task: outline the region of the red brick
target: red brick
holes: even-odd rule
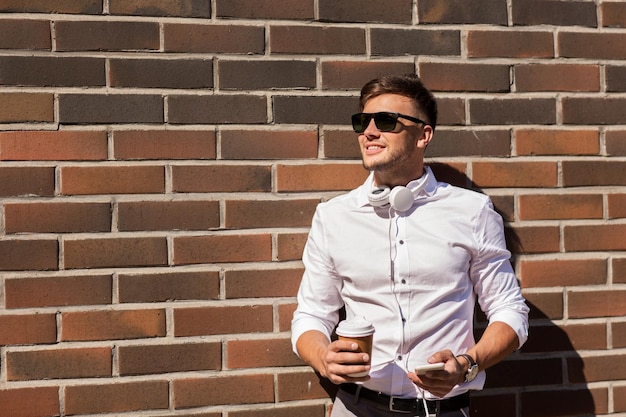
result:
[[[22,388],[6,389],[0,390],[0,417],[48,417],[60,415],[59,387],[50,386],[49,387]]]
[[[526,288],[533,287],[551,287],[585,285],[599,285],[607,283],[607,275],[608,271],[606,259],[598,259],[591,258],[587,259],[576,259],[520,260],[519,268],[522,287]]]
[[[296,309],[297,305],[295,304],[278,304],[278,320],[279,326],[278,331],[281,332],[286,331],[290,331],[293,314]]]
[[[112,277],[108,275],[83,275],[77,276],[13,278],[7,278],[5,282],[6,308],[26,308],[60,306],[80,306],[104,304],[112,304]]]
[[[55,24],[56,51],[114,51],[137,50],[158,50],[160,46],[159,33],[159,26],[158,22],[138,21],[71,21],[59,20]]]
[[[590,383],[602,381],[611,381],[622,380],[623,376],[626,372],[626,361],[623,360],[623,356],[606,354],[606,356],[599,356],[583,357],[582,361],[578,358],[572,358],[568,359],[568,366],[580,366],[580,374],[579,378],[569,378],[571,383]]]
[[[163,166],[121,166],[103,165],[101,166],[67,166],[61,168],[61,193],[67,195],[119,194],[161,193],[165,192],[165,172]]]
[[[451,0],[446,2],[442,2],[435,0],[421,0],[418,5],[418,14],[420,23],[452,24],[456,23],[471,24],[484,24],[507,25],[507,7],[506,2],[495,0],[479,0],[472,3],[471,4],[462,0]]]
[[[76,378],[103,377],[111,376],[112,368],[112,352],[110,347],[103,347],[99,348],[64,348],[51,350],[19,351],[7,351],[7,380],[12,381]]]
[[[550,31],[538,31],[470,30],[467,34],[467,49],[468,57],[473,58],[506,57],[504,58],[550,58],[555,57],[553,35]]]
[[[261,409],[230,411],[229,413],[231,417],[291,417],[295,416],[302,417],[324,417],[327,415],[325,411],[325,404],[314,404],[312,405],[284,406],[279,408]]]
[[[69,415],[78,414],[87,414],[110,413],[168,409],[168,381],[140,381],[138,382],[120,382],[113,384],[83,385],[69,386],[65,387],[65,413]]]
[[[608,394],[605,388],[601,388],[592,390],[584,389],[564,389],[557,387],[550,390],[541,391],[523,392],[521,395],[521,401],[522,417],[544,417],[558,415],[562,416],[573,415],[592,415],[603,414],[608,411],[606,407],[608,399]]]
[[[57,326],[55,314],[35,313],[37,314],[14,314],[12,315],[4,314],[0,316],[0,345],[20,345],[41,344],[56,343]]]
[[[32,202],[30,203],[5,203],[5,233],[12,233],[35,232],[46,233],[107,232],[111,230],[111,207],[109,203],[76,203]]]
[[[552,325],[543,325],[531,326],[529,333],[532,335],[524,345],[521,350],[525,353],[571,352],[578,350],[602,350],[607,349],[607,331],[606,324],[592,323],[594,324],[574,324],[558,326]]]
[[[122,339],[130,339],[164,337],[166,333],[165,322],[165,311],[161,309],[151,309],[147,310],[104,310],[65,312],[61,314],[61,341],[70,341],[111,340]]]
[[[425,29],[412,29],[390,28],[383,27],[379,28],[371,28],[370,31],[371,54],[375,56],[405,56],[424,55],[447,56],[461,56],[461,38],[460,31],[456,30],[441,29],[437,30]],[[351,54],[361,53],[360,49],[359,51],[352,51]]]
[[[564,307],[563,292],[561,289],[559,292],[543,293],[534,293],[524,292],[524,296],[530,308],[530,313],[529,317],[532,319],[537,319],[541,320],[546,319],[557,320],[563,318]]]
[[[50,21],[46,20],[36,20],[0,19],[0,31],[3,35],[0,39],[0,49],[47,50],[51,50],[51,34]],[[19,0],[11,0],[17,5],[22,2]]]
[[[491,92],[509,92],[511,83],[509,78],[510,67],[506,65],[480,64],[452,63],[419,63],[419,74],[421,78],[428,81],[428,86],[431,91],[468,91]]]
[[[612,346],[614,348],[622,348],[626,347],[626,322],[612,322],[611,325],[612,337],[613,335]]]
[[[328,55],[337,54],[362,54],[366,52],[366,38],[364,29],[355,27],[312,26],[270,25],[270,40],[269,47],[273,54],[308,54],[319,55],[324,54]]]
[[[60,94],[58,99],[59,111],[59,121],[64,124],[108,124],[131,123],[164,123],[164,110],[163,97],[159,95],[141,94]]]
[[[159,59],[110,59],[109,63],[110,67],[109,74],[111,87],[132,87],[186,89],[196,89],[213,88],[213,64],[211,60],[188,59],[181,60]]]
[[[114,149],[113,154],[115,159],[216,159],[216,139],[214,131],[203,131],[169,130],[145,130],[113,131],[113,143]]]
[[[224,272],[225,295],[227,299],[240,298],[265,297],[292,297],[296,295],[303,274],[303,270],[299,268],[298,269],[242,270],[232,270]]]
[[[175,1],[149,0],[109,0],[109,12],[114,15],[153,16],[163,16],[170,17],[174,16],[183,17],[188,17],[211,18],[211,3],[203,0],[195,0],[183,2]]]
[[[357,136],[352,130],[324,130],[323,135],[323,142],[324,158],[350,159],[360,159],[361,156]]]
[[[299,165],[291,165],[279,164],[276,168],[276,177],[277,191],[282,192],[310,191],[317,190],[337,191],[353,189],[362,183],[368,175],[367,171],[359,164],[321,164]]]
[[[316,85],[316,65],[314,61],[292,60],[265,60],[261,61],[221,60],[218,63],[219,84],[221,89],[245,90],[306,89],[313,89]]]
[[[103,10],[101,0],[87,0],[77,3],[71,0],[59,0],[52,3],[44,0],[3,0],[0,4],[0,11],[5,12],[34,13],[52,13],[75,14],[101,14]]]
[[[201,192],[205,193],[220,192],[269,192],[271,189],[271,171],[270,166],[244,165],[186,165],[176,166],[172,166],[172,180],[174,192]]]
[[[564,64],[549,65],[543,64],[523,64],[514,66],[515,72],[515,80],[516,90],[519,92],[568,91],[600,92],[600,68],[598,65]]]
[[[626,258],[612,258],[613,279],[613,283],[626,283]]]
[[[563,185],[567,187],[582,186],[597,186],[626,185],[626,162],[611,160],[575,160],[570,161],[563,161],[562,165]]]
[[[236,235],[231,235],[219,234],[215,235],[180,237],[174,237],[173,249],[174,251],[174,265],[212,263],[270,261],[272,256],[271,252],[272,246],[270,234]]]
[[[626,411],[626,386],[614,386],[613,389],[614,395],[613,393],[614,403],[614,411],[618,412],[622,412]]]
[[[315,209],[320,199],[309,199],[307,200],[278,200],[270,201],[248,200],[227,200],[225,204],[225,227],[233,229],[258,228],[295,227],[306,227],[310,225]]]
[[[208,53],[262,54],[265,50],[265,31],[263,26],[243,25],[227,24],[223,25],[205,24],[189,24],[165,23],[163,27],[165,52]]]
[[[412,4],[411,0],[389,0],[385,3],[385,7],[380,7],[380,3],[376,0],[346,0],[339,2],[332,0],[319,0],[319,20],[333,22],[348,22],[352,23],[361,22],[391,23],[404,24],[411,24],[412,20]]]
[[[516,241],[514,242],[507,241],[507,245],[513,253],[542,253],[559,252],[560,235],[558,226],[519,226],[510,230]]]
[[[315,4],[308,0],[282,0],[279,8],[273,0],[216,0],[216,14],[218,17],[231,18],[254,19],[278,19],[301,20],[313,20],[315,17]]]
[[[167,257],[167,243],[165,238],[159,237],[140,237],[112,238],[106,237],[104,238],[77,238],[64,240],[63,245],[64,256],[63,260],[64,268],[68,269],[81,268],[131,267],[136,266],[164,266],[168,264]]]
[[[544,25],[567,26],[578,26],[597,27],[596,5],[586,1],[526,0],[522,2],[515,2],[512,9],[513,25]]]
[[[562,112],[563,124],[580,125],[596,125],[619,124],[623,123],[623,114],[620,109],[626,105],[626,99],[617,97],[564,97],[562,101]]]
[[[291,342],[289,338],[281,339],[241,340],[232,340],[226,342],[227,367],[230,369],[247,368],[276,367],[281,367],[305,365],[292,351]]]
[[[626,315],[626,291],[622,290],[608,290],[599,291],[568,291],[568,309],[570,318],[612,317],[618,317]]]
[[[480,162],[472,162],[472,180],[480,187],[557,187],[557,165],[553,162]]]
[[[318,136],[317,131],[291,131],[259,130],[222,130],[221,135],[221,159],[257,160],[266,159],[312,159],[318,156]]]
[[[323,399],[328,398],[329,394],[322,385],[320,377],[316,374],[312,372],[292,372],[277,374],[277,379],[278,401],[283,402],[300,400]]]
[[[215,271],[206,271],[202,271],[134,274],[120,274],[118,280],[119,301],[123,303],[140,303],[173,301],[182,300],[213,300],[219,298],[219,273]]]
[[[515,146],[517,155],[598,155],[600,152],[600,144],[599,135],[597,130],[587,130],[578,128],[574,130],[520,129],[515,131]]]
[[[274,118],[274,122],[284,124],[342,124],[348,126],[350,122],[350,116],[358,110],[357,100],[353,97],[310,96],[277,96],[273,98]]]
[[[278,233],[276,245],[277,251],[277,261],[300,260],[307,238],[307,233]]]
[[[532,195],[519,195],[519,212],[520,220],[538,220],[561,219],[599,219],[603,218],[603,196],[600,194],[536,194]]]
[[[393,62],[381,61],[370,62],[350,61],[321,61],[322,88],[326,90],[360,90],[364,84],[373,79],[389,74],[414,73],[415,69],[413,62]]]
[[[9,93],[0,93],[0,123],[33,122],[54,122],[54,98],[53,94],[45,93],[33,93],[21,92]]]
[[[271,332],[273,328],[273,310],[271,305],[244,305],[242,306],[207,307],[185,308],[174,309],[174,321],[175,337],[229,334]]]
[[[248,404],[267,403],[274,403],[273,375],[269,374],[244,374],[246,375],[223,376],[208,378],[181,379],[173,381],[174,406],[177,409],[212,405]]]
[[[626,250],[626,241],[623,236],[626,236],[626,224],[604,224],[600,225],[566,225],[564,228],[564,245],[566,251],[595,251],[618,250]]]
[[[557,45],[560,57],[569,58],[602,59],[611,59],[620,60],[626,58],[626,34],[623,33],[611,32],[600,33],[596,32],[564,32],[558,32]]]
[[[600,4],[600,12],[601,16],[602,26],[607,27],[615,27],[622,28],[626,27],[626,5],[622,2],[604,2]]]
[[[119,365],[119,371],[121,376],[132,375],[157,374],[188,371],[215,370],[221,370],[221,345],[218,341],[209,343],[190,343],[166,345],[142,345],[122,346],[118,347]]]
[[[615,156],[626,156],[626,129],[621,131],[607,131],[605,136],[607,154]]]
[[[228,124],[237,123],[258,124],[267,123],[267,99],[263,96],[236,94],[231,95],[221,94],[219,95],[172,95],[168,97],[168,122],[175,124]]]
[[[0,270],[8,271],[13,270],[58,270],[58,241],[47,239],[31,239],[9,240],[5,239],[0,241]]]
[[[553,99],[536,98],[531,100],[524,98],[493,98],[491,99],[476,99],[470,100],[470,115],[472,124],[483,125],[500,125],[523,124],[556,124],[556,101]]]
[[[626,194],[608,194],[608,216],[610,219],[621,218],[626,218]]]
[[[107,132],[90,131],[16,131],[14,132],[0,132],[0,160],[74,160],[107,160]]]
[[[50,196],[54,195],[55,187],[55,172],[54,167],[36,166],[5,166],[0,169],[0,196],[6,197],[11,196]]]
[[[120,231],[175,230],[205,230],[220,227],[219,201],[180,201],[152,201],[118,202],[118,227]]]

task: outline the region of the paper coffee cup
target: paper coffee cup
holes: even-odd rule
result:
[[[363,317],[359,316],[340,322],[336,330],[339,339],[353,342],[357,344],[358,348],[357,352],[367,353],[370,359],[369,365],[371,362],[373,335],[375,330],[373,325]],[[353,377],[360,377],[367,376],[369,372],[362,372],[347,375]]]

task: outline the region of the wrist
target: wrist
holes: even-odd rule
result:
[[[462,372],[461,375],[461,379],[460,383],[469,382],[473,381],[476,377],[479,371],[479,367],[473,357],[466,353],[455,356],[457,361],[461,367]],[[459,361],[460,357],[464,360]]]

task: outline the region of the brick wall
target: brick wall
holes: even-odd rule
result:
[[[531,337],[524,349],[490,371],[486,390],[473,397],[475,416],[518,417],[626,414],[626,1],[584,0],[89,0],[0,0],[0,417],[90,416],[325,417],[333,392],[290,352],[289,327],[302,268],[300,256],[316,203],[357,186],[365,177],[348,120],[357,109],[358,88],[372,77],[388,73],[418,72],[439,98],[441,122],[427,156],[441,179],[488,193],[506,219],[517,272],[532,311]]]

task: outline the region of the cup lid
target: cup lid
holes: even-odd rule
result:
[[[357,316],[350,319],[340,322],[336,330],[336,333],[341,336],[353,336],[355,337],[368,335],[374,333],[375,329],[371,322],[361,316]]]

